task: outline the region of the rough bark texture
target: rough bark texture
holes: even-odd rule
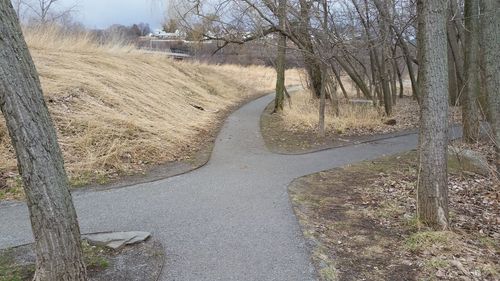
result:
[[[465,76],[466,78],[464,90],[462,97],[463,127],[463,134],[465,142],[476,142],[479,136],[479,111],[478,100],[480,88],[479,85],[479,20],[479,0],[466,0],[464,5],[465,23]]]
[[[500,1],[496,0],[482,0],[482,5],[484,12],[481,16],[483,23],[483,38],[485,69],[485,78],[486,90],[488,94],[488,99],[490,111],[490,116],[496,147],[496,161],[497,173],[500,172],[500,54],[500,17],[497,12],[500,11]]]
[[[86,280],[86,270],[83,262],[79,228],[70,193],[68,189],[68,180],[64,169],[62,155],[57,140],[56,133],[44,100],[37,72],[25,42],[14,10],[9,0],[0,0],[0,107],[5,118],[7,126],[17,157],[19,170],[22,176],[35,242],[35,247],[37,260],[34,280],[47,281]]]
[[[440,0],[430,1],[421,0],[417,1],[418,9],[418,31],[419,71],[420,75],[419,82],[419,88],[421,96],[421,120],[419,140],[419,169],[417,191],[417,215],[420,221],[436,229],[443,229],[448,228],[448,202],[447,179],[447,157],[448,131],[447,121],[448,109],[447,50],[446,31],[446,0]]]

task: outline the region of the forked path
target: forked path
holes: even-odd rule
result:
[[[167,259],[161,280],[191,281],[206,280],[304,281],[316,279],[316,274],[309,257],[309,252],[292,209],[287,192],[287,186],[294,178],[334,167],[408,150],[416,147],[417,135],[410,135],[302,155],[293,156],[273,154],[266,149],[260,133],[259,118],[265,106],[272,100],[273,96],[266,96],[243,106],[228,118],[217,140],[211,159],[206,166],[186,174],[150,183],[103,191],[75,192],[74,199],[83,233],[122,230],[138,230],[149,231],[164,244]],[[27,209],[24,203],[0,205],[0,249],[32,241]]]

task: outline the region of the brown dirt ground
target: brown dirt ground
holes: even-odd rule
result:
[[[450,203],[452,226],[450,231],[430,232],[414,219],[415,208],[416,152],[411,152],[323,172],[297,179],[289,187],[291,200],[306,237],[312,246],[312,258],[320,274],[322,280],[500,280],[500,237],[498,205],[498,196],[495,204],[484,204],[498,188],[494,183],[474,175],[466,175],[455,170],[450,174]],[[476,195],[468,197],[452,186],[465,181],[482,180],[480,185],[475,186],[470,192]]]
[[[147,241],[138,244],[126,246],[118,250],[112,250],[88,245],[84,243],[84,252],[88,275],[90,281],[134,281],[138,280],[151,281],[157,280],[163,268],[165,260],[163,246],[157,241],[153,239],[148,239]],[[34,273],[35,256],[32,244],[21,246],[4,250],[0,250],[0,281],[31,281]]]

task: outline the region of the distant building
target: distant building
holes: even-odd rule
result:
[[[164,40],[184,40],[186,37],[186,35],[182,32],[178,30],[177,30],[173,33],[165,32],[165,31],[161,29],[157,29],[148,35],[151,37]]]

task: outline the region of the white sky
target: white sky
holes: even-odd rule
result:
[[[165,10],[163,0],[61,0],[62,5],[68,5],[77,4],[75,18],[89,28],[105,28],[113,24],[131,25],[142,22],[149,23],[152,29],[159,28],[164,18]]]

